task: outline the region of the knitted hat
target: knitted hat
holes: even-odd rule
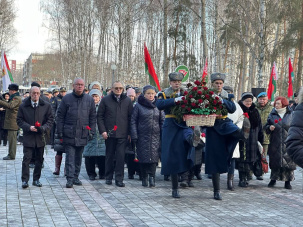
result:
[[[146,91],[150,89],[154,90],[155,91],[156,91],[155,87],[151,85],[147,85],[143,87],[143,93],[144,95]]]
[[[254,97],[253,94],[250,92],[244,92],[243,94],[242,92],[241,100],[243,101],[248,98],[254,99],[252,98]]]
[[[89,93],[90,96],[94,95],[98,95],[100,98],[101,100],[102,95],[100,90],[96,89],[92,89]]]
[[[136,92],[135,91],[133,88],[129,88],[127,91],[127,96],[133,95],[131,96],[136,96]]]

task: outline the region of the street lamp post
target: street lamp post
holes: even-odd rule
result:
[[[115,81],[115,76],[114,72],[117,68],[118,67],[114,64],[111,65],[112,73],[112,85]]]

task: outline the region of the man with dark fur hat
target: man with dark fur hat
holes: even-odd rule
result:
[[[5,157],[4,156],[3,160],[14,160],[16,155],[17,134],[18,128],[19,128],[16,121],[18,111],[19,107],[22,102],[22,99],[18,92],[19,88],[20,87],[16,84],[11,84],[8,86],[10,97],[9,102],[3,101],[5,100],[0,100],[0,105],[5,107],[6,109],[4,128],[8,130],[8,132],[9,154]]]

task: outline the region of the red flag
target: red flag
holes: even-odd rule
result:
[[[289,74],[288,89],[288,96],[289,98],[293,96],[293,83],[294,75],[293,68],[291,63],[291,59],[289,57]]]
[[[276,71],[275,61],[272,68],[269,84],[268,86],[268,90],[267,95],[268,93],[268,99],[272,101],[274,101],[274,96],[276,92],[276,78],[277,80],[276,74],[277,76]]]
[[[203,70],[202,81],[205,81],[207,75],[208,67],[207,59],[206,57],[205,65]]]
[[[147,48],[145,42],[144,44],[144,49],[145,65],[145,70],[146,72],[149,76],[149,80],[151,85],[156,86],[158,86],[157,87],[159,91],[161,90],[158,78],[155,72],[152,61],[151,60],[150,55]]]

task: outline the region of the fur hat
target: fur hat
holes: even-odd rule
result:
[[[11,84],[8,86],[8,90],[12,90],[17,91],[19,90],[19,86],[16,84]]]
[[[102,88],[101,84],[97,81],[93,81],[93,82],[89,84],[89,90],[92,90],[94,85],[98,85],[100,87],[100,91]]]
[[[184,75],[182,73],[178,72],[173,72],[169,74],[169,80],[172,81],[182,81],[184,77]]]
[[[226,76],[227,75],[223,73],[219,73],[215,72],[217,73],[212,73],[211,76],[211,83],[212,83],[217,80],[222,80],[224,83]]]
[[[34,81],[34,82],[31,83],[31,87],[36,86],[36,87],[40,87],[40,84],[39,83]]]
[[[135,91],[133,88],[129,88],[127,91],[127,96],[133,95],[131,96],[136,96],[136,92]]]

